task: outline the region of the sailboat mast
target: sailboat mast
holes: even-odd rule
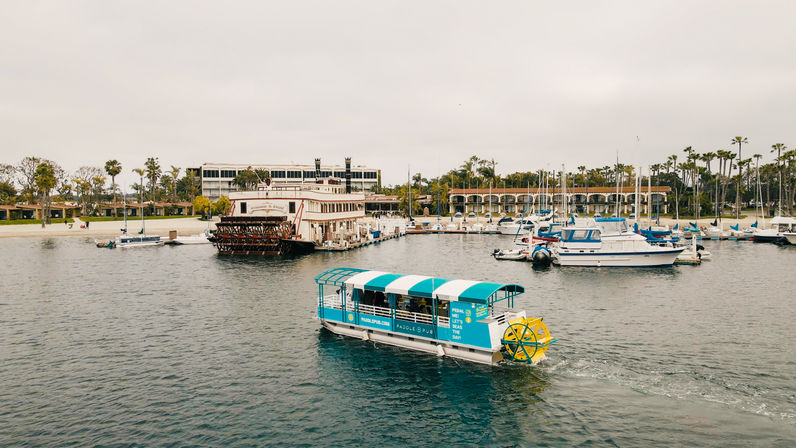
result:
[[[649,226],[651,226],[651,176],[652,170],[651,172],[651,167],[648,167],[648,182],[647,203],[647,212],[648,216]]]
[[[410,168],[408,165],[407,177],[407,181],[408,201],[408,216],[411,222],[411,202],[412,204],[411,195],[411,181],[410,183],[411,176],[410,172]]]

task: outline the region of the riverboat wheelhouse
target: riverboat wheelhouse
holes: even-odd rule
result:
[[[319,290],[317,315],[323,326],[334,333],[393,345],[443,356],[448,356],[488,364],[496,364],[505,359],[535,363],[544,359],[546,350],[554,341],[541,318],[528,318],[525,311],[512,309],[515,297],[525,291],[520,285],[437,278],[419,275],[407,275],[350,268],[336,268],[324,272],[315,278]]]

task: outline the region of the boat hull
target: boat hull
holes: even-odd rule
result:
[[[145,247],[160,246],[165,243],[162,241],[157,241],[155,242],[141,242],[121,243],[117,243],[115,247],[124,248],[132,248]]]
[[[647,267],[672,266],[677,256],[683,251],[683,247],[669,250],[638,253],[623,253],[619,252],[609,253],[576,253],[556,252],[557,263],[562,266],[614,267]]]
[[[788,243],[792,245],[796,245],[796,233],[787,233],[783,234],[784,238],[788,241]]]
[[[371,328],[321,319],[323,327],[335,334],[352,337],[367,341],[368,340],[440,356],[446,356],[489,365],[494,365],[503,360],[502,352],[498,351],[493,351],[452,344],[446,341],[441,341],[415,336],[403,335],[395,333],[391,333]]]
[[[783,237],[780,235],[773,235],[775,236],[767,235],[762,235],[758,234],[754,236],[754,242],[759,243],[774,243],[780,241]]]

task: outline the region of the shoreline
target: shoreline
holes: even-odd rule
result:
[[[124,221],[100,221],[90,223],[88,230],[79,228],[86,223],[76,218],[71,229],[62,223],[53,223],[43,229],[37,224],[24,224],[0,226],[0,238],[39,237],[64,237],[75,236],[105,238],[111,238],[119,235]],[[147,234],[167,237],[170,231],[177,231],[178,236],[184,236],[198,234],[209,226],[212,230],[220,218],[215,218],[211,221],[200,221],[197,217],[187,218],[162,219],[146,221]],[[733,218],[723,219],[722,230],[729,230],[729,226],[739,222],[742,228],[751,226],[757,218],[748,216],[737,221]],[[141,229],[141,220],[128,220],[128,233],[137,234]],[[415,221],[423,223],[433,223],[437,221],[437,216],[414,216]],[[672,227],[678,222],[675,218],[660,217],[660,225]],[[700,218],[697,222],[698,227],[709,227],[714,218]],[[466,218],[444,217],[439,218],[441,222],[448,222],[461,223]],[[487,223],[487,218],[481,217],[466,219],[471,223]],[[684,227],[695,220],[682,219],[678,221]],[[364,222],[375,223],[380,218],[366,217]],[[642,217],[639,221],[639,226],[647,226],[647,217]],[[628,223],[631,225],[636,221],[628,219]],[[760,227],[765,228],[762,221],[760,219]],[[498,220],[493,217],[493,223]],[[765,218],[767,223],[771,218]]]
[[[83,237],[112,238],[119,235],[124,225],[124,221],[103,221],[91,222],[88,229],[80,228],[85,222],[76,217],[71,229],[63,223],[54,223],[43,228],[38,224],[24,224],[0,226],[0,238],[39,237],[67,237],[76,236]],[[190,218],[182,218],[147,220],[145,224],[147,235],[158,235],[167,237],[170,231],[175,230],[179,236],[186,236],[200,233],[209,226],[212,230],[219,219],[215,218],[211,221],[201,221],[195,217]],[[136,235],[142,228],[140,220],[127,220],[127,229],[129,234]]]

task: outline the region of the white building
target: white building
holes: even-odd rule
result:
[[[345,164],[337,165],[267,165],[263,164],[257,165],[212,163],[204,163],[198,170],[201,177],[201,183],[202,195],[214,200],[222,196],[228,196],[239,189],[232,182],[238,172],[250,169],[263,169],[268,171],[274,184],[286,183],[297,184],[316,184],[316,172],[320,171],[320,179],[334,178],[345,185],[346,169]],[[354,191],[369,191],[372,187],[380,185],[381,174],[379,169],[375,169],[362,166],[351,166],[351,186]]]

